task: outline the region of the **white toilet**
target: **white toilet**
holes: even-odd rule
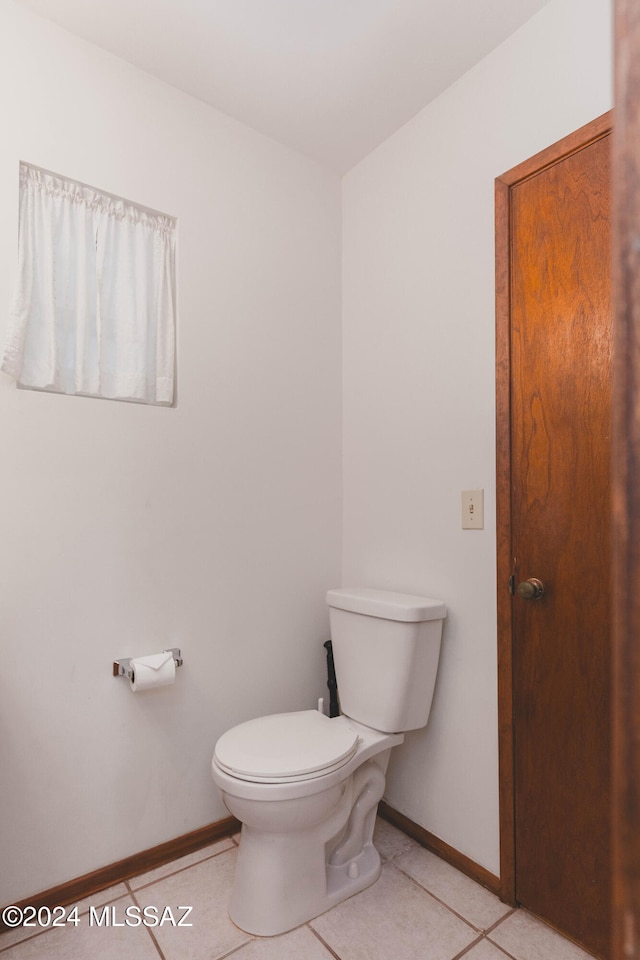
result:
[[[437,671],[445,605],[437,600],[363,588],[330,590],[327,595],[333,653],[342,715],[331,720],[315,709],[252,719],[226,732],[216,744],[212,766],[213,778],[230,813],[243,823],[229,914],[238,927],[252,934],[269,937],[294,928],[372,884],[381,873],[380,857],[372,842],[377,806],[383,795],[390,749],[404,740],[404,732],[427,725]]]

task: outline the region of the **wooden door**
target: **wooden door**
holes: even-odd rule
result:
[[[510,184],[509,331],[510,431],[509,577],[515,592],[509,599],[512,681],[513,811],[515,900],[600,957],[610,955],[610,668],[611,652],[610,447],[612,332],[610,293],[610,137],[599,136]]]

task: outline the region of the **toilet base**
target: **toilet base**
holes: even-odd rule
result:
[[[375,882],[381,874],[381,858],[373,843],[368,843],[357,857],[345,864],[339,866],[327,865],[327,909],[360,892]]]
[[[255,936],[270,937],[284,933],[320,915],[345,900],[361,892],[375,882],[381,875],[381,859],[373,844],[368,844],[358,857],[346,864],[339,866],[329,866],[325,868],[327,885],[326,893],[322,894],[313,901],[308,900],[303,904],[278,899],[278,910],[276,914],[257,913],[255,900],[249,902],[249,909],[237,881],[229,911],[230,919],[242,930]]]
[[[286,832],[258,830],[243,822],[229,914],[233,922],[244,931],[257,936],[275,936],[294,928],[321,914],[374,883],[381,874],[381,859],[372,842],[377,806],[384,789],[384,776],[389,750],[382,755],[365,763],[338,789],[340,796],[327,804],[327,817],[311,827],[308,823],[301,830],[289,828]]]

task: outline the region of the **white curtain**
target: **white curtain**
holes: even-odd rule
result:
[[[175,220],[27,164],[20,164],[20,190],[18,280],[10,318],[7,344],[1,369],[24,386],[67,393],[167,404],[173,402],[175,341]]]

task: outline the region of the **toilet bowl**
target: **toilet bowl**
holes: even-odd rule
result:
[[[229,913],[239,928],[258,936],[272,936],[296,927],[372,884],[380,874],[381,862],[372,840],[378,802],[382,798],[390,750],[404,740],[404,731],[426,725],[433,694],[445,608],[439,601],[383,591],[362,589],[328,591],[331,630],[342,715],[331,719],[315,709],[249,719],[223,734],[216,743],[211,772],[229,812],[243,823]]]

